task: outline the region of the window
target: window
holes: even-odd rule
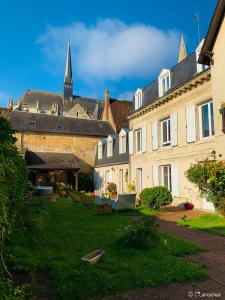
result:
[[[201,138],[204,138],[212,136],[215,134],[214,123],[214,115],[213,102],[209,102],[200,106],[199,110],[200,128],[200,134]]]
[[[163,69],[158,78],[159,90],[159,97],[161,97],[165,95],[167,93],[171,86],[171,74],[169,69]]]
[[[63,130],[64,130],[64,128],[63,124],[59,124],[58,127],[58,129]]]
[[[126,131],[122,130],[119,136],[119,153],[121,154],[126,153],[126,149],[127,145],[126,144],[127,136]]]
[[[162,90],[163,96],[170,88],[170,79],[169,75],[167,76],[165,76],[162,80]]]
[[[142,105],[142,89],[137,89],[136,93],[135,94],[135,110],[139,109]]]
[[[171,145],[171,137],[170,122],[170,118],[168,118],[164,120],[161,123],[161,135],[162,147],[163,147]]]
[[[140,129],[138,130],[136,130],[135,134],[136,132],[136,153],[138,153],[142,151],[142,130]]]
[[[107,140],[107,157],[111,157],[113,154],[113,139],[110,135]]]
[[[172,187],[171,172],[171,165],[164,165],[166,166],[161,166],[161,185],[165,187],[170,191],[172,191]]]
[[[32,120],[29,122],[29,127],[32,128],[36,128],[36,121]]]
[[[98,159],[102,159],[103,153],[103,146],[102,142],[99,142],[98,147]]]

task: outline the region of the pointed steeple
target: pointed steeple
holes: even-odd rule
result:
[[[181,39],[180,47],[179,56],[178,63],[179,63],[187,57],[186,45],[185,44],[184,37],[182,34]]]
[[[64,99],[72,99],[73,95],[73,86],[72,71],[71,54],[70,43],[68,43],[67,55],[65,71],[64,80]]]

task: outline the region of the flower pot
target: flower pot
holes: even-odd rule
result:
[[[184,206],[186,210],[192,210],[194,207],[195,206],[191,203],[185,203]]]
[[[102,204],[98,206],[99,215],[100,214],[104,215],[107,214],[111,214],[112,212],[112,205],[108,204]]]

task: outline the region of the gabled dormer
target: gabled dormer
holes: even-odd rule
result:
[[[119,154],[123,154],[126,153],[127,149],[127,138],[128,130],[126,129],[121,129],[120,133],[119,134]]]
[[[143,90],[139,88],[138,88],[135,93],[135,110],[136,110],[142,107],[143,101]]]
[[[204,43],[204,38],[200,43],[195,51],[196,55],[196,62],[198,62],[202,47]],[[207,66],[206,65],[197,63],[197,73],[199,73],[203,71],[209,67]]]
[[[171,73],[170,69],[163,69],[158,77],[158,83],[159,93],[159,97],[161,97],[165,95],[169,90],[171,87]]]

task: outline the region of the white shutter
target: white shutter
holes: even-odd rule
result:
[[[152,150],[157,150],[158,148],[158,126],[157,121],[153,121],[155,122],[152,122]]]
[[[176,197],[179,197],[180,196],[179,183],[179,174],[178,165],[176,164],[172,164],[171,167],[171,172],[172,188],[172,195]]]
[[[153,165],[152,168],[152,180],[153,186],[159,186],[159,174],[158,170],[159,172],[159,167],[157,165]]]
[[[147,127],[145,124],[142,128],[142,152],[146,152],[147,150]]]
[[[112,171],[109,171],[108,176],[108,180],[109,182],[113,182]]]
[[[178,134],[177,130],[178,124],[178,116],[177,112],[173,112],[170,116],[171,132],[171,145],[173,146],[177,146],[178,144]]]
[[[119,154],[123,153],[122,152],[122,138],[119,134]]]
[[[191,105],[193,106],[186,107],[186,135],[187,143],[195,142],[196,140],[196,118],[195,105]]]
[[[133,153],[133,131],[129,131],[129,154],[132,155]]]

